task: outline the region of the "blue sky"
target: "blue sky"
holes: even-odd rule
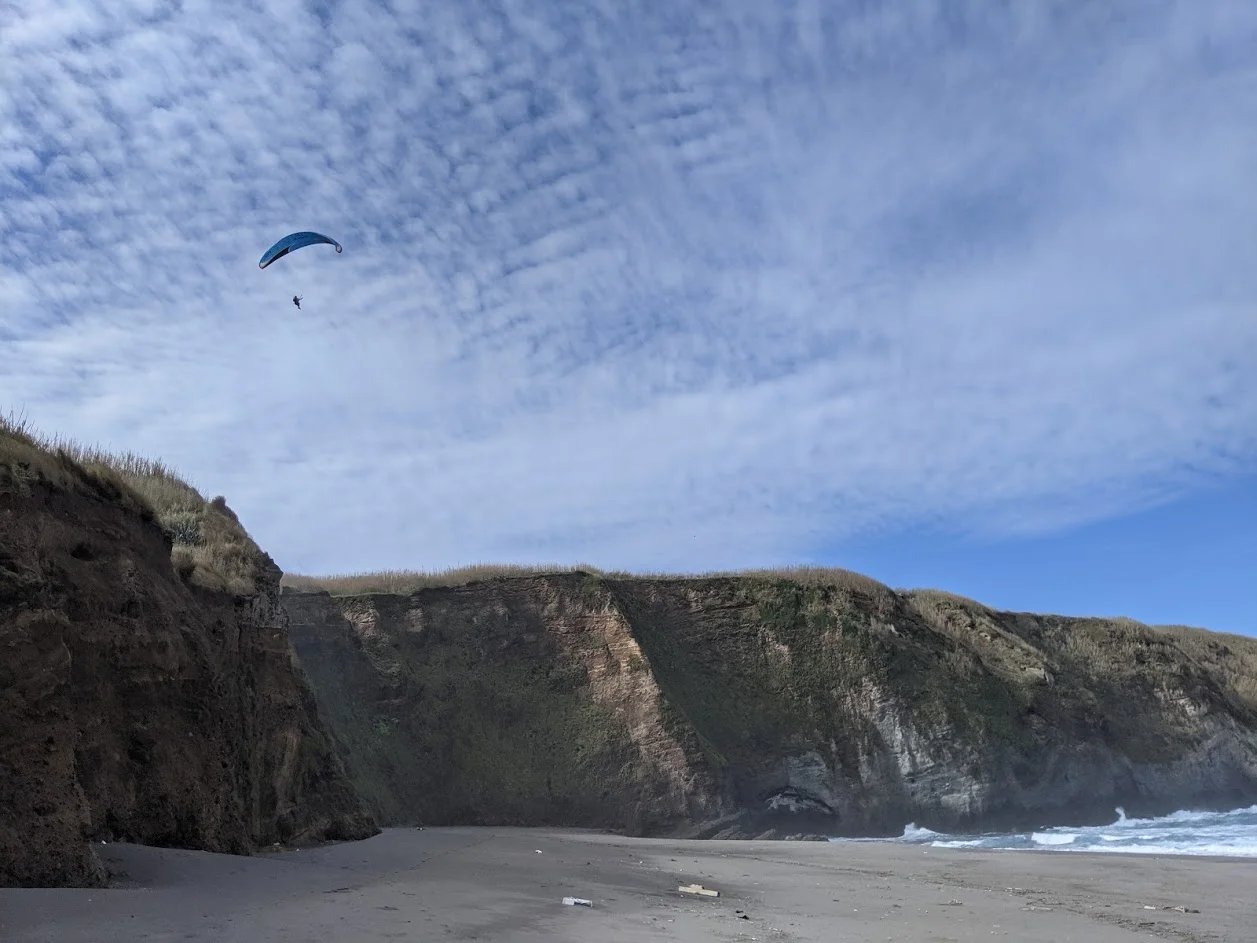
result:
[[[1104,613],[1256,631],[1253,547],[1257,424],[1257,5],[1239,0],[882,4],[716,0],[686,4],[260,0],[247,4],[210,0],[17,0],[0,8],[0,403],[52,433],[165,458],[207,492],[225,494],[252,533],[288,571],[327,572],[501,561],[586,561],[608,567],[689,571],[798,562],[835,562],[899,585],[941,585],[1007,608]],[[346,251],[310,246],[259,272],[256,259],[281,234],[307,227],[334,235]]]
[[[995,608],[1074,615],[1126,616],[1155,624],[1187,624],[1257,635],[1257,475],[1201,488],[1167,505],[1059,531],[1010,539],[976,539],[970,535],[925,527],[886,536],[870,535],[828,548],[828,553],[851,568],[875,576],[897,587],[934,586],[976,598]]]

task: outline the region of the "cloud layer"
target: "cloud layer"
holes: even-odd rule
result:
[[[207,491],[226,494],[254,534],[287,569],[321,571],[498,560],[587,559],[607,566],[705,568],[804,559],[849,534],[934,521],[999,534],[1042,532],[1145,506],[1210,477],[1257,469],[1257,9],[1243,2],[971,4],[761,3],[743,0],[669,4],[269,0],[18,3],[0,8],[0,408],[22,409],[44,429],[167,458]],[[334,234],[346,252],[310,246],[259,272],[256,258],[281,234],[306,227]]]

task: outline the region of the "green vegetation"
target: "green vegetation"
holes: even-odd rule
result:
[[[253,592],[262,554],[221,496],[207,501],[196,489],[163,463],[128,453],[116,454],[63,439],[40,436],[23,418],[0,414],[0,490],[26,495],[41,484],[94,500],[113,502],[147,519],[155,520],[172,541],[172,564],[183,579],[195,586],[245,595]]]

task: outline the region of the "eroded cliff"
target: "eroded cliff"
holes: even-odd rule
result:
[[[499,579],[402,595],[339,596],[285,590],[294,644],[326,718],[344,745],[347,767],[373,811],[386,823],[551,823],[705,835],[896,834],[909,822],[949,830],[1106,820],[1120,804],[1133,814],[1257,802],[1257,710],[1242,662],[1257,642],[1190,630],[1163,631],[1129,621],[1075,619],[1000,612],[938,592],[900,593],[852,573],[805,581],[751,577],[668,579],[615,578],[579,573]]]
[[[153,486],[179,491],[172,519],[160,521],[150,502],[109,467],[83,464],[0,427],[0,885],[91,885],[105,878],[89,840],[114,839],[219,851],[247,852],[265,844],[367,836],[377,830],[350,785],[287,641],[287,614],[279,604],[280,570],[249,539],[223,501],[208,502],[173,478],[157,480]]]
[[[344,747],[346,761],[360,793],[381,821],[392,823],[543,824],[617,827],[637,833],[712,818],[722,809],[717,788],[686,728],[666,718],[667,704],[624,617],[617,610],[583,594],[582,586],[544,580],[501,580],[472,587],[430,591],[413,597],[383,595],[333,599],[325,594],[285,593],[294,647],[318,697],[320,710]]]

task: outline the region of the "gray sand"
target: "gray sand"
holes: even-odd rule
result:
[[[426,830],[392,829],[366,841],[248,857],[114,845],[99,849],[119,875],[112,888],[99,890],[0,890],[0,939],[7,943],[97,943],[147,941],[270,943],[415,940],[624,942],[651,941],[966,941],[1004,938],[1021,941],[1251,941],[1257,938],[1257,860],[1058,853],[955,851],[874,844],[669,841],[554,830],[443,828]],[[720,890],[720,898],[688,898],[676,886],[694,882]],[[567,895],[593,899],[594,909],[561,905]],[[1176,904],[1200,913],[1175,912]]]

